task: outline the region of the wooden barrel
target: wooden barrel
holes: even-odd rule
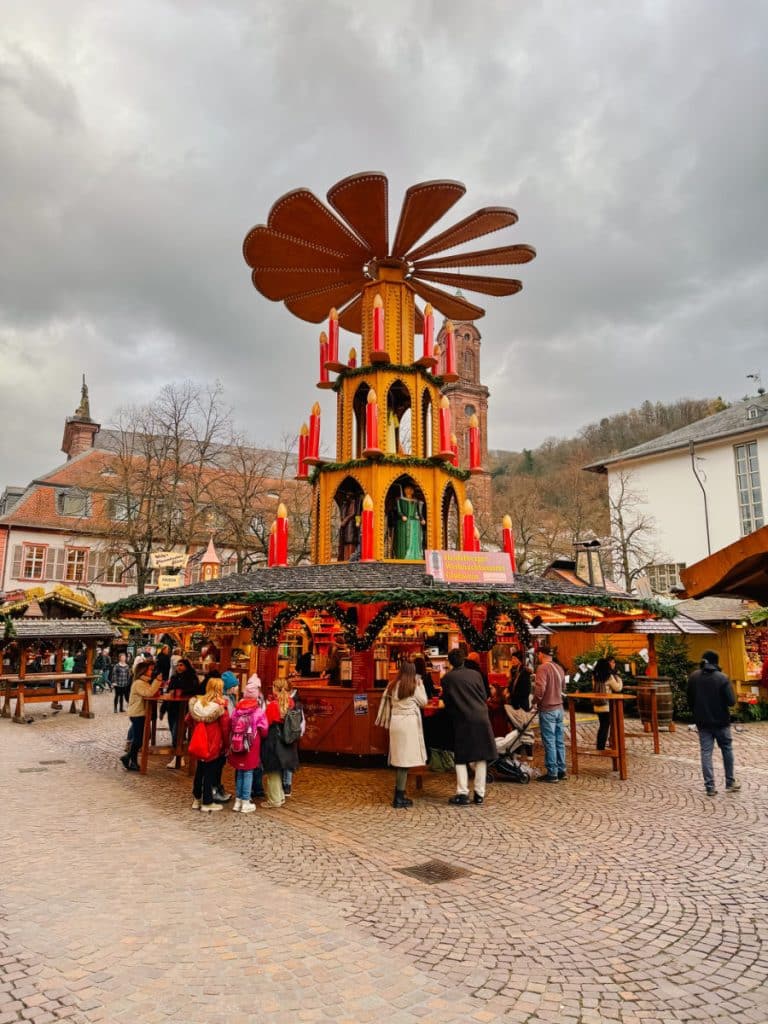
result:
[[[670,678],[649,678],[642,681],[638,681],[637,696],[638,711],[642,724],[651,726],[651,701],[650,688],[654,689],[656,693],[658,724],[660,729],[670,731],[670,725],[673,729],[673,712],[674,708],[672,687]]]

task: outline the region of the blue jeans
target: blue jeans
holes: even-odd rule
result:
[[[544,750],[547,775],[555,777],[566,772],[565,750],[563,726],[563,708],[557,708],[549,710],[542,710],[539,715],[541,737]]]
[[[238,800],[250,801],[251,797],[252,786],[254,770],[241,770],[237,769],[235,775],[235,795]]]
[[[292,784],[293,771],[287,769],[283,771],[282,776],[282,780],[284,791],[289,792],[291,788]]]
[[[712,761],[714,746],[716,742],[721,751],[724,767],[726,784],[734,783],[734,759],[730,726],[714,728],[709,728],[698,726],[702,772],[707,790],[715,789],[715,780]]]

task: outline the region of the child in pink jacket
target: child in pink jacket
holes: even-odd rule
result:
[[[233,811],[246,814],[254,812],[256,808],[251,798],[254,770],[261,764],[261,738],[267,734],[268,728],[266,715],[259,702],[260,682],[257,677],[252,677],[245,689],[243,698],[238,702],[231,716],[229,762],[236,770],[236,797],[233,807]]]

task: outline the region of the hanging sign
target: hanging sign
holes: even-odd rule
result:
[[[353,700],[354,716],[366,716],[368,713],[368,697],[366,693],[358,694],[357,693],[353,695]]]
[[[155,551],[150,554],[150,567],[154,569],[172,569],[185,568],[190,556],[182,552],[170,551]]]
[[[509,556],[506,552],[478,552],[451,550],[427,550],[425,554],[426,572],[440,582],[474,584],[514,584],[514,577]]]
[[[180,586],[183,582],[183,576],[179,574],[160,574],[158,577],[158,590],[164,590],[174,588]]]

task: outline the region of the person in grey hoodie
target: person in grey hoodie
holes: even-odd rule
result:
[[[708,650],[703,653],[700,668],[689,676],[687,691],[688,700],[698,732],[700,745],[701,766],[707,795],[713,796],[717,793],[712,761],[714,743],[718,745],[722,754],[727,792],[737,792],[741,787],[735,776],[734,760],[730,722],[730,708],[735,705],[736,700],[731,680],[720,670],[718,653]]]

